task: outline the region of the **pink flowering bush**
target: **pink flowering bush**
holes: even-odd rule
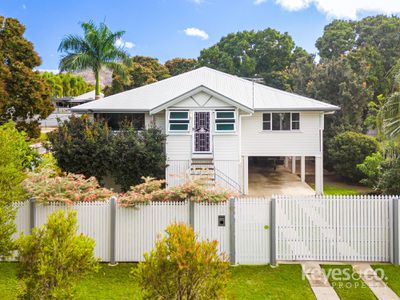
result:
[[[143,179],[144,183],[132,187],[127,193],[121,194],[118,199],[119,204],[124,207],[133,207],[139,204],[147,204],[151,202],[158,201],[162,202],[167,201],[183,201],[187,200],[196,202],[217,203],[226,201],[235,196],[235,194],[228,190],[216,187],[212,188],[208,187],[202,180],[193,181],[189,181],[184,184],[168,189],[162,188],[166,180],[157,180],[151,177],[147,177]]]
[[[69,173],[61,176],[55,175],[54,171],[48,169],[44,169],[37,173],[30,173],[23,183],[24,188],[37,202],[46,204],[56,202],[64,203],[69,205],[79,201],[89,202],[92,201],[103,201],[108,199],[115,194],[110,190],[101,187],[95,177],[86,178],[82,175]]]

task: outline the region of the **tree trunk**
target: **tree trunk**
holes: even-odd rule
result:
[[[101,97],[100,94],[101,93],[100,86],[100,70],[96,70],[95,73],[95,82],[96,80],[95,89],[95,98],[96,100],[100,98]]]

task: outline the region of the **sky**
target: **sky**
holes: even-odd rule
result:
[[[122,30],[126,32],[122,40],[118,41],[118,45],[125,48],[131,55],[143,55],[156,57],[162,62],[175,57],[197,58],[201,50],[218,42],[221,37],[233,32],[245,30],[260,30],[270,27],[282,32],[288,32],[293,38],[296,44],[304,48],[311,53],[316,53],[315,40],[322,35],[324,26],[336,18],[347,19],[359,19],[368,15],[383,14],[400,14],[400,0],[202,0],[72,0],[0,0],[0,15],[16,18],[26,26],[25,38],[33,42],[35,49],[42,58],[42,64],[39,69],[52,70],[57,69],[61,53],[56,52],[62,37],[68,34],[82,34],[80,23],[86,21],[105,22],[112,31]]]

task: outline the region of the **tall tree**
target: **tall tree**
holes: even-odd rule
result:
[[[52,97],[59,97],[57,98],[63,97],[78,96],[82,94],[93,90],[94,86],[88,83],[80,76],[75,76],[69,73],[64,73],[54,74],[50,72],[44,72],[40,75],[44,78],[51,88],[51,93]]]
[[[135,56],[130,59],[130,66],[127,71],[128,75],[129,83],[125,83],[125,81],[117,74],[113,72],[113,78],[112,85],[106,88],[105,93],[106,95],[110,95],[125,91],[130,89],[135,88],[168,78],[170,75],[168,69],[163,65],[155,58],[143,56]]]
[[[100,71],[102,67],[110,69],[123,80],[127,80],[127,72],[126,67],[123,62],[129,64],[128,55],[126,51],[120,47],[116,46],[116,42],[122,38],[124,31],[111,32],[111,31],[104,22],[97,26],[91,21],[80,24],[84,32],[84,37],[76,35],[68,35],[62,40],[59,46],[59,51],[65,53],[62,58],[59,65],[60,71],[72,71],[90,69],[93,71],[96,80],[95,91],[96,99],[100,97]]]
[[[263,78],[266,84],[285,89],[287,85],[287,78],[284,72],[297,57],[297,55],[305,55],[305,51],[295,46],[294,41],[288,33],[281,33],[273,29],[269,28],[261,31],[244,31],[230,34],[224,37],[216,44],[206,49],[202,50],[198,59],[200,65],[215,68],[225,72],[245,77],[259,77]]]
[[[34,51],[33,44],[24,38],[25,27],[17,20],[12,18],[5,18],[0,15],[0,121],[0,125],[10,120],[14,120],[18,128],[27,132],[29,136],[34,137],[38,136],[40,132],[38,120],[46,118],[53,111],[50,95],[50,89],[37,71],[32,70],[41,64],[41,60],[37,53]]]
[[[175,76],[195,69],[197,65],[197,61],[196,59],[178,58],[174,58],[165,62],[165,68],[166,66],[171,76]]]

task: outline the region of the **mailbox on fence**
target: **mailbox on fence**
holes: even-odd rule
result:
[[[225,219],[225,215],[219,215],[218,218],[218,226],[221,227],[225,227],[225,222],[226,224]]]

